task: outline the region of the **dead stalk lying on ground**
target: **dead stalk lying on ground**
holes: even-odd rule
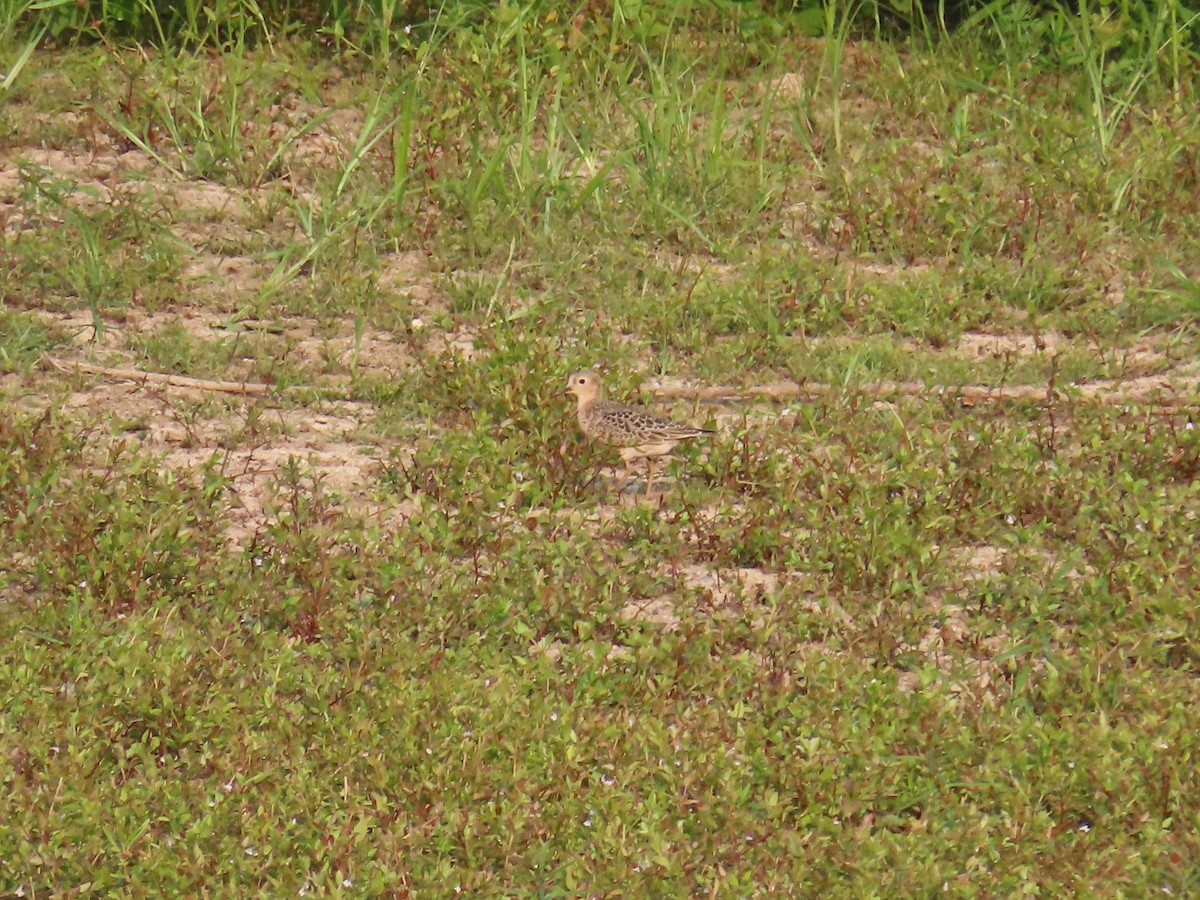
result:
[[[139,370],[104,367],[80,362],[68,363],[46,355],[42,359],[51,367],[63,372],[93,374],[115,379],[160,385],[169,385],[207,391],[240,394],[266,394],[273,390],[271,385],[264,384],[200,379],[165,373],[144,372]]]

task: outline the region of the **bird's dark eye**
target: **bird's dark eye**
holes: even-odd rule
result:
[[[581,378],[579,379],[578,380],[578,384],[582,385],[586,383],[586,379],[585,378]]]

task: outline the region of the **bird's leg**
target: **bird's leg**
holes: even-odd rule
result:
[[[646,496],[650,496],[652,492],[654,469],[654,459],[651,457],[646,457],[647,469],[647,473]]]
[[[615,485],[615,491],[619,495],[630,477],[630,464],[626,462],[622,471],[619,476]]]
[[[627,453],[623,451],[621,457],[624,464],[624,468],[619,477],[616,484],[615,489],[619,495],[628,481],[632,470],[632,459]]]

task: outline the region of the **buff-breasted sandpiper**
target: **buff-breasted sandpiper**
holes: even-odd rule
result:
[[[578,403],[578,421],[583,432],[589,438],[618,448],[626,467],[617,485],[618,492],[625,484],[631,474],[633,463],[643,457],[647,465],[646,495],[651,493],[656,459],[667,455],[682,441],[713,435],[714,431],[682,424],[658,417],[641,408],[626,405],[602,398],[599,376],[593,371],[580,371],[570,374],[566,394],[574,394]]]

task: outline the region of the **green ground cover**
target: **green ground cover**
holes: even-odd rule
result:
[[[1192,895],[1200,892],[1200,573],[1197,569],[1200,197],[1196,19],[1184,4],[959,4],[945,20],[845,4],[528,4],[296,8],[225,2],[163,18],[149,3],[90,20],[74,5],[10,3],[0,15],[0,481],[0,894],[7,896],[833,896]],[[611,393],[720,431],[710,446],[683,452],[654,498],[612,491],[614,453],[583,443],[563,388],[569,371],[601,366]]]

